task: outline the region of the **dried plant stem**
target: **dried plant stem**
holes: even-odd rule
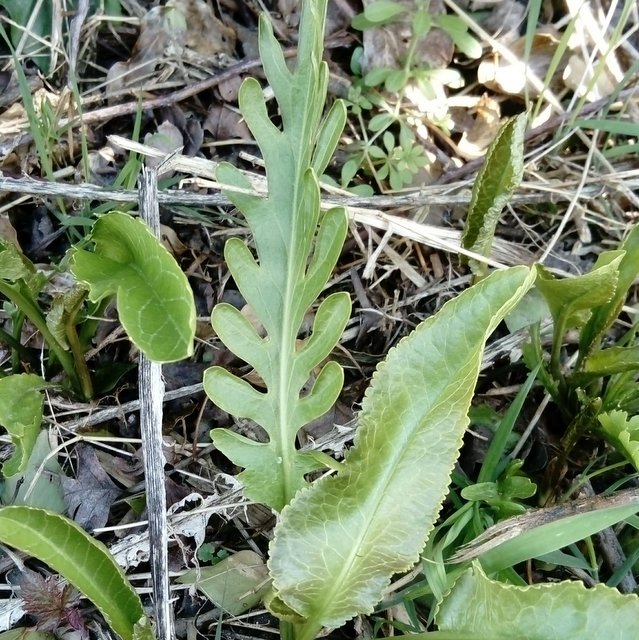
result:
[[[164,463],[162,431],[162,410],[164,391],[161,365],[150,360],[140,351],[138,376],[140,400],[140,421],[146,488],[146,501],[149,529],[151,572],[154,600],[156,628],[156,637],[160,640],[170,640],[173,636],[173,623],[170,605],[170,591],[168,565],[168,539],[164,469]],[[140,214],[155,235],[159,236],[160,227],[157,194],[157,172],[144,167],[140,181]]]

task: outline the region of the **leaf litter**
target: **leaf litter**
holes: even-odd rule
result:
[[[468,32],[482,47],[480,61],[464,54],[450,34],[438,27],[416,45],[415,68],[453,70],[456,82],[431,81],[435,98],[416,92],[365,88],[361,117],[350,116],[343,144],[328,172],[337,178],[351,147],[376,134],[366,128],[377,113],[399,113],[389,130],[399,139],[399,127],[413,128],[414,141],[426,150],[430,165],[398,193],[371,166],[359,165],[352,183],[324,191],[323,197],[349,204],[353,227],[332,284],[347,287],[357,304],[339,349],[349,372],[337,413],[311,430],[305,443],[342,457],[366,382],[377,363],[397,340],[470,281],[454,254],[460,252],[461,226],[469,200],[470,160],[481,159],[506,116],[523,111],[523,101],[539,101],[538,136],[530,139],[523,186],[501,218],[492,258],[502,264],[528,262],[554,241],[551,256],[560,270],[573,273],[588,268],[601,248],[617,242],[639,209],[632,156],[600,156],[601,168],[586,167],[587,153],[600,154],[636,137],[585,137],[565,126],[584,106],[616,93],[625,73],[637,59],[637,43],[612,47],[611,32],[636,28],[631,19],[602,2],[600,14],[568,2],[564,11],[541,14],[531,37],[527,36],[523,2],[459,2],[454,6],[466,12]],[[85,20],[77,68],[82,107],[68,113],[58,99],[69,77],[63,64],[53,76],[26,75],[26,86],[43,97],[32,102],[60,185],[89,182],[109,187],[132,189],[140,163],[159,162],[114,144],[107,136],[118,135],[166,155],[178,150],[177,162],[233,160],[258,181],[264,173],[236,107],[238,81],[245,75],[261,76],[255,45],[256,8],[250,3],[172,0],[159,8],[143,2],[122,2],[126,21],[100,14]],[[166,476],[190,496],[181,496],[170,511],[172,560],[177,571],[197,571],[197,550],[206,541],[234,552],[250,549],[263,558],[273,524],[272,515],[244,501],[231,477],[238,471],[214,450],[207,436],[211,427],[230,425],[230,416],[206,402],[200,390],[169,401],[165,431],[172,450]],[[40,468],[53,449],[47,442],[31,474],[53,474],[61,481],[68,514],[107,543],[131,572],[143,574],[148,552],[140,473],[123,465],[118,475],[106,471],[92,444],[70,442],[71,460],[46,470]],[[179,181],[199,173],[178,164],[164,175],[165,185],[205,199],[196,205],[169,203],[161,210],[165,229],[196,294],[198,317],[206,319],[215,301],[233,299],[238,308],[245,308],[220,258],[224,239],[235,234],[250,241],[246,228],[232,210],[207,203],[212,188],[203,181]],[[99,337],[89,348],[91,369],[109,380],[97,406],[81,402],[63,409],[68,399],[54,391],[47,399],[46,420],[51,433],[108,436],[116,458],[127,459],[138,449],[138,421],[132,405],[139,396],[132,376],[115,370],[136,358],[111,312],[95,308]],[[325,52],[336,80],[335,94],[353,99],[366,73],[382,68],[401,70],[413,33],[412,15],[417,4],[402,0],[403,17],[382,27],[355,31],[349,20],[372,3],[331,3]],[[13,242],[43,269],[57,268],[66,248],[87,230],[92,207],[107,210],[100,202],[44,195],[35,211],[32,198],[12,194],[1,211],[0,236]],[[0,167],[5,177],[47,178],[31,129],[35,122],[24,106],[18,72],[8,57],[4,73],[9,77],[0,105]],[[269,3],[276,32],[293,53],[297,35],[299,2]],[[251,370],[223,348],[213,335],[200,334],[209,346],[194,355],[197,365],[210,358],[251,380]],[[502,370],[486,376],[480,394],[521,382],[515,367],[508,368],[509,349],[500,358]],[[555,439],[552,420],[546,417],[536,429],[526,459]],[[592,113],[602,118],[628,113],[628,124],[636,122],[636,98],[624,104],[601,105]],[[225,80],[181,99],[179,92],[224,72]],[[431,16],[457,16],[451,2],[430,2]],[[552,240],[566,203],[581,194],[560,235]],[[343,189],[363,185],[373,188],[368,202]],[[82,419],[103,409],[112,409],[107,420],[90,425]],[[361,45],[360,77],[354,74],[350,58]],[[241,433],[255,433],[255,426],[242,421],[234,426]],[[22,335],[34,345],[34,328],[27,322]],[[555,113],[557,133],[542,129]],[[566,23],[574,19],[574,34],[564,41]],[[566,136],[566,153],[556,151],[561,135]],[[192,595],[198,607],[212,607],[208,601]],[[83,166],[82,144],[87,146],[90,160]],[[446,185],[458,169],[469,173]],[[12,327],[5,308],[1,325]],[[149,101],[160,98],[165,104],[148,107]],[[214,623],[202,623],[201,631],[211,631]],[[5,363],[10,351],[0,344]],[[567,51],[555,60],[564,43]]]

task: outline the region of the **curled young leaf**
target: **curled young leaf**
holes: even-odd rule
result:
[[[142,221],[122,213],[109,213],[95,222],[91,235],[95,248],[93,252],[77,248],[72,251],[71,269],[75,276],[89,287],[89,299],[95,302],[109,295],[116,295],[120,321],[131,339],[150,360],[167,363],[186,358],[192,354],[195,329],[195,307],[192,292],[186,277],[170,254]]]
[[[462,246],[484,256],[489,256],[496,227],[503,208],[521,181],[523,173],[523,142],[527,116],[523,113],[509,120],[500,130],[486,154],[485,162],[480,170],[473,186],[472,195],[462,237]],[[476,274],[485,275],[486,271],[483,265],[472,261],[471,266]]]

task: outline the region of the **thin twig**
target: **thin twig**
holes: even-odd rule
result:
[[[146,502],[149,525],[151,572],[153,590],[156,627],[156,637],[160,640],[171,640],[173,636],[173,624],[170,603],[170,592],[168,562],[168,526],[167,522],[162,429],[162,410],[164,391],[161,365],[151,361],[140,351],[139,360],[140,421],[146,488]],[[144,166],[140,181],[140,214],[158,238],[160,233],[159,210],[157,198],[157,172]]]

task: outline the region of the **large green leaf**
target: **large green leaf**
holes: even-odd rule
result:
[[[321,626],[338,627],[355,614],[370,612],[394,574],[405,570],[415,563],[441,508],[468,419],[467,414],[479,370],[485,339],[531,286],[535,275],[525,266],[494,273],[447,304],[389,352],[385,361],[379,366],[363,402],[355,444],[337,475],[319,480],[296,497],[282,513],[271,548],[270,568],[279,600],[308,620],[299,638],[311,638]]]
[[[17,506],[0,508],[0,541],[40,560],[63,576],[80,591],[97,607],[113,630],[124,640],[132,640],[138,623],[145,617],[141,601],[121,569],[115,562],[104,545],[92,537],[73,522],[61,516],[37,508]],[[146,639],[152,640],[151,630],[147,628]]]
[[[473,186],[472,194],[462,237],[463,247],[484,256],[489,256],[496,227],[503,208],[519,185],[523,175],[523,144],[527,115],[524,113],[509,120],[500,130],[486,153],[486,157]],[[476,273],[485,275],[486,266],[471,260],[471,265]]]
[[[472,640],[598,640],[606,638],[624,640],[636,637],[639,614],[639,598],[635,595],[622,595],[616,590],[600,584],[588,589],[579,581],[521,587],[489,580],[478,565],[474,565],[461,576],[439,607],[435,620],[440,630],[449,631],[450,635],[442,634],[442,638]],[[422,640],[426,640],[431,634],[425,634]],[[440,635],[435,633],[433,639]]]
[[[324,288],[341,251],[347,228],[347,218],[343,209],[335,208],[320,214],[320,198],[316,171],[324,170],[337,144],[345,117],[344,106],[339,102],[322,121],[328,78],[328,67],[321,61],[327,0],[304,1],[296,69],[290,71],[268,20],[261,18],[259,36],[260,52],[265,72],[277,100],[282,122],[281,130],[270,120],[261,87],[254,78],[243,82],[239,99],[241,111],[260,148],[266,164],[269,197],[264,198],[251,194],[251,185],[240,171],[229,165],[220,165],[217,176],[230,200],[244,214],[253,234],[256,256],[237,237],[226,242],[225,258],[236,284],[265,331],[265,338],[230,305],[218,305],[212,312],[212,326],[229,349],[254,367],[268,390],[264,393],[220,367],[209,368],[204,377],[205,390],[213,401],[229,413],[257,421],[268,434],[268,443],[257,443],[225,429],[212,430],[215,446],[244,470],[240,475],[248,497],[280,510],[305,483],[304,475],[320,466],[316,458],[296,451],[298,429],[330,409],[344,384],[341,368],[334,362],[325,363],[307,394],[302,390],[310,384],[311,372],[327,358],[337,343],[351,312],[348,294],[338,292],[327,297],[317,309],[310,337],[300,346],[298,339],[306,314]]]
[[[17,374],[0,379],[0,425],[6,429],[15,448],[14,454],[2,465],[2,472],[5,477],[10,477],[22,471],[25,467],[37,438],[41,426],[44,398],[42,392],[46,385],[45,381],[41,377],[31,374]]]
[[[120,321],[131,339],[149,359],[158,362],[172,362],[192,355],[196,316],[193,295],[186,277],[173,258],[142,221],[123,213],[111,213],[97,219],[90,238],[95,245],[95,252],[74,248],[71,260],[71,269],[77,279],[89,285],[89,300],[96,302],[109,295],[116,295]]]

